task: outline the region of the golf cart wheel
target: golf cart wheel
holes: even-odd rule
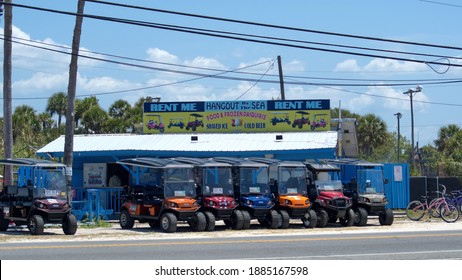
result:
[[[237,230],[241,230],[243,227],[244,222],[244,218],[243,214],[241,210],[235,210],[231,216],[231,228]]]
[[[215,227],[215,224],[216,220],[214,214],[208,211],[205,211],[204,213],[206,220],[206,224],[205,231],[213,231]]]
[[[42,235],[44,231],[44,222],[43,218],[39,215],[33,215],[28,221],[28,228],[31,234],[34,235]]]
[[[381,225],[392,225],[394,220],[394,214],[392,210],[390,209],[386,209],[384,212],[380,213],[379,217],[379,221]]]
[[[128,211],[129,210],[123,210],[120,215],[119,222],[121,228],[125,229],[129,229],[133,228],[135,220],[131,217]]]
[[[188,223],[193,231],[197,231],[196,232],[200,231],[204,231],[206,227],[206,217],[204,213],[202,212],[196,212],[189,222]]]
[[[4,218],[4,215],[2,211],[0,214],[0,231],[3,232],[7,231],[9,226],[9,220]]]
[[[365,208],[359,207],[355,212],[354,225],[357,226],[365,226],[367,223],[368,218],[368,214]]]
[[[318,220],[316,212],[314,210],[310,210],[305,213],[305,215],[301,218],[304,227],[307,228],[314,228],[316,225]]]
[[[280,217],[278,212],[274,210],[270,210],[268,214],[267,215],[268,227],[271,229],[277,229],[280,223]]]
[[[62,226],[63,231],[65,235],[75,235],[78,226],[76,217],[72,214],[69,214],[63,219]]]
[[[242,229],[248,229],[250,228],[251,218],[250,214],[249,212],[245,210],[241,210],[241,211],[243,215],[243,224]]]
[[[317,218],[317,223],[316,227],[320,228],[324,228],[327,225],[329,217],[327,212],[323,209],[320,209],[318,213],[317,214],[318,220]]]
[[[353,210],[354,209],[348,209],[348,210],[345,215],[345,216],[339,219],[342,226],[350,227],[351,226],[354,224],[355,214]]]
[[[289,228],[290,222],[290,217],[287,211],[285,210],[280,210],[278,214],[279,214],[279,223],[278,228],[282,229],[286,229]]]
[[[176,216],[172,213],[165,213],[161,216],[160,225],[161,227],[164,232],[171,233],[175,232],[177,228],[177,220]]]

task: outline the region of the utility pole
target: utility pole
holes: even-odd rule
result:
[[[413,96],[417,93],[422,91],[422,87],[420,86],[418,86],[414,89],[410,89],[402,94],[409,95],[410,99],[411,119],[411,140],[412,144],[411,151],[411,161],[413,164],[414,170],[416,170],[415,152],[414,131],[414,123],[413,104]]]
[[[397,162],[400,163],[400,152],[401,154],[400,145],[400,120],[402,116],[403,115],[399,112],[393,115],[397,116]]]
[[[277,58],[278,62],[278,66],[279,74],[280,84],[281,100],[285,100],[285,94],[284,85],[283,74],[282,65],[281,56],[278,56]]]
[[[76,20],[73,37],[71,60],[69,70],[68,95],[66,115],[66,128],[64,150],[64,163],[66,166],[66,173],[67,183],[66,194],[68,201],[71,201],[72,197],[71,193],[72,177],[73,153],[74,127],[75,103],[76,89],[78,65],[78,59],[80,43],[81,31],[85,1],[83,0],[79,0],[78,4]]]
[[[3,130],[4,152],[4,158],[12,158],[13,154],[13,142],[12,119],[12,15],[12,5],[11,7],[12,0],[4,0],[4,51],[3,74]],[[13,175],[12,166],[8,165],[4,165],[4,186],[13,184]]]

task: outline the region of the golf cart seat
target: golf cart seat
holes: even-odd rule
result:
[[[12,196],[17,195],[18,191],[18,187],[15,185],[9,185],[5,187],[6,189],[6,194],[10,196]]]
[[[26,186],[18,188],[17,193],[17,197],[19,198],[26,199],[24,198],[29,198],[29,190]]]

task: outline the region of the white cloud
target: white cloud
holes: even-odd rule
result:
[[[207,68],[220,69],[226,69],[226,67],[218,61],[215,59],[203,57],[199,56],[190,61],[187,60],[183,63],[188,66],[199,67]]]
[[[169,53],[168,51],[162,50],[158,48],[149,48],[147,51],[148,56],[150,60],[157,61],[157,62],[174,63],[179,63],[180,61],[178,57],[174,55]]]
[[[422,71],[429,70],[425,64],[410,62],[405,61],[403,62],[395,60],[376,58],[363,67],[363,71],[370,72],[407,72],[412,73],[418,71]]]
[[[361,70],[356,60],[354,59],[349,59],[342,62],[338,63],[334,70],[335,71],[339,71],[356,72],[360,72]]]

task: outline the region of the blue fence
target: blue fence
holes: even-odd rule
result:
[[[124,191],[123,188],[79,188],[75,190],[75,194],[72,203],[72,213],[76,216],[77,220],[85,220],[90,222],[101,219],[105,220],[116,219],[120,213],[120,209],[122,202],[122,195]]]

